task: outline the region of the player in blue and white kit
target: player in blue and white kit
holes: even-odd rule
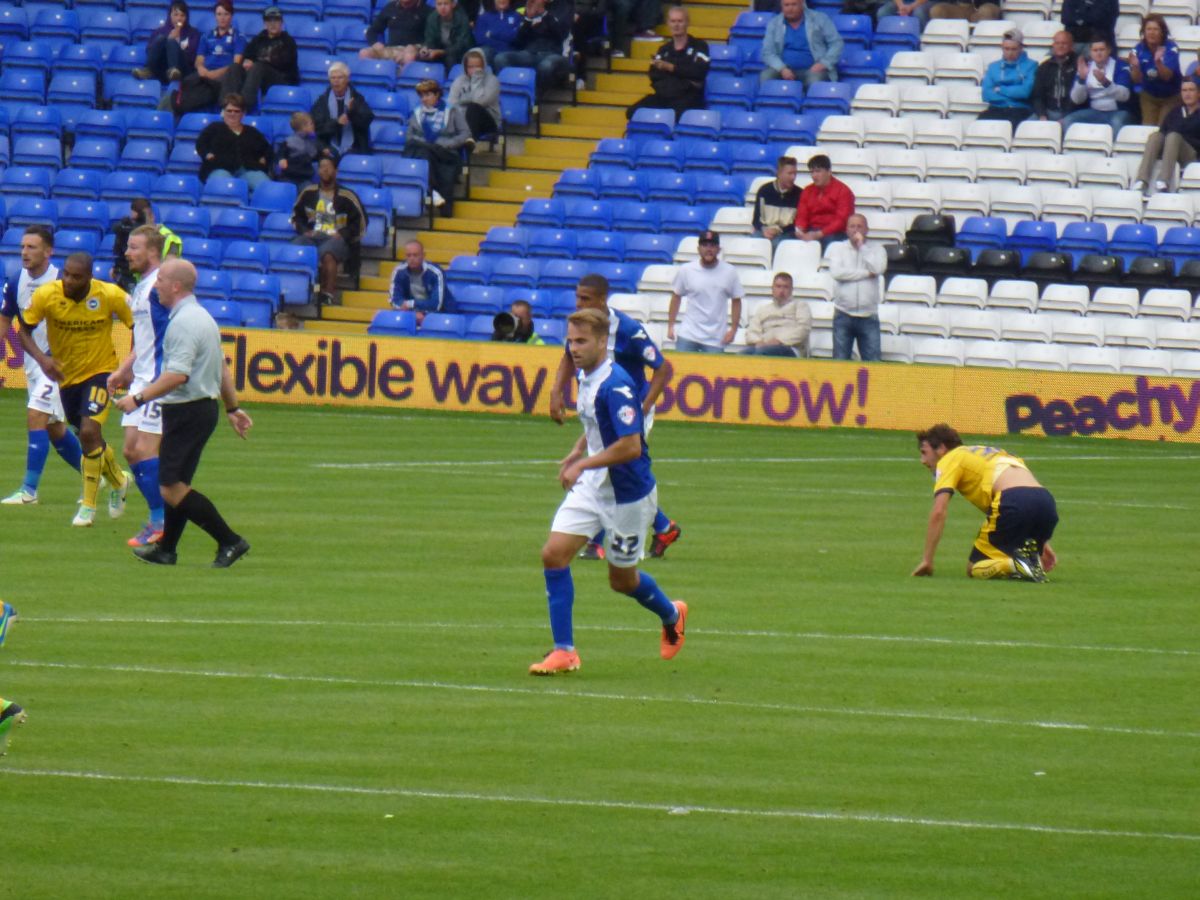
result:
[[[635,384],[627,372],[608,358],[609,319],[600,311],[585,308],[568,317],[567,348],[580,374],[577,409],[585,431],[560,466],[559,481],[568,492],[556,513],[542,555],[554,649],[528,670],[534,675],[551,675],[580,669],[580,660],[573,642],[572,614],[574,587],[569,565],[590,536],[604,529],[610,588],[633,598],[662,620],[661,657],[671,660],[683,645],[688,605],[669,600],[650,575],[638,571],[646,534],[657,507],[657,489],[643,435],[643,415]]]
[[[596,309],[609,317],[610,329],[607,341],[608,356],[629,374],[635,385],[641,402],[645,426],[643,437],[647,439],[653,426],[654,408],[668,380],[669,370],[661,353],[641,323],[619,310],[610,309],[608,305],[609,283],[602,275],[589,274],[581,278],[576,289],[576,309]],[[653,524],[654,536],[649,555],[656,558],[664,556],[667,548],[682,536],[680,527],[658,508]],[[563,397],[567,379],[573,376],[574,368],[568,354],[564,354],[551,395],[551,416],[561,423],[564,409]],[[597,534],[584,548],[580,555],[587,559],[603,559],[603,534]],[[646,376],[647,366],[654,373],[648,381]]]
[[[160,375],[163,336],[169,320],[169,311],[159,303],[155,289],[165,238],[154,226],[141,226],[130,232],[125,255],[131,273],[138,278],[131,292],[130,303],[134,321],[134,349],[108,378],[109,393],[125,387],[136,395]],[[128,546],[135,547],[156,543],[162,535],[164,524],[164,504],[158,483],[159,465],[158,455],[162,429],[160,405],[155,401],[150,401],[123,416],[122,423],[125,434],[123,452],[135,481],[149,508],[148,520],[139,533],[128,540]]]
[[[32,505],[38,502],[38,486],[52,445],[61,458],[78,472],[81,468],[82,449],[76,434],[67,427],[58,384],[46,376],[36,361],[26,353],[24,363],[28,391],[27,414],[28,443],[26,472],[21,488],[0,501],[3,505]],[[6,283],[0,308],[0,335],[7,333],[14,319],[29,306],[34,292],[40,286],[54,282],[59,277],[59,270],[49,262],[55,245],[52,232],[43,226],[35,225],[26,228],[21,243],[22,270],[18,279]],[[49,351],[46,323],[42,322],[34,329],[33,338],[44,353]]]

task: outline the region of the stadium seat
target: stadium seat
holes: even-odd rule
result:
[[[175,130],[174,115],[168,111],[133,110],[128,116],[126,122],[126,138],[144,141],[156,141],[164,144],[164,150],[168,149],[174,138]]]
[[[503,257],[496,260],[492,267],[489,283],[498,286],[533,288],[537,286],[540,270],[540,264],[535,260]],[[557,261],[551,260],[547,264]]]
[[[479,284],[471,284],[458,287],[454,293],[454,301],[456,309],[463,314],[486,315],[490,317],[507,308],[505,302],[505,293],[503,288]]]
[[[58,215],[60,227],[77,231],[91,232],[99,239],[103,237],[108,227],[108,210],[105,202],[94,199],[71,200],[59,204]]]
[[[7,6],[0,7],[0,42],[7,45],[28,40],[28,24],[24,8]]]
[[[187,259],[196,265],[215,269],[221,267],[224,253],[222,240],[192,236],[187,240],[186,249]]]
[[[51,191],[52,196],[56,198],[78,198],[92,200],[98,199],[101,186],[101,174],[92,170],[69,168],[60,169],[55,176]]]
[[[269,244],[259,241],[231,241],[223,254],[223,267],[228,270],[238,270],[265,274],[270,269]]]
[[[1034,250],[1025,257],[1021,275],[1026,279],[1034,281],[1042,291],[1050,284],[1070,281],[1073,270],[1073,259],[1069,254],[1054,251]]]
[[[493,265],[493,258],[485,256],[460,255],[453,258],[446,272],[447,283],[453,286],[457,290],[457,285],[474,284],[484,285],[489,282]]]
[[[140,80],[127,76],[115,76],[104,80],[104,98],[119,107],[147,107],[154,110],[161,98],[161,85],[155,80]]]
[[[423,318],[417,337],[440,339],[464,339],[466,335],[466,317],[461,315],[449,313],[429,313]]]
[[[59,228],[57,203],[51,199],[28,196],[20,196],[9,201],[7,212],[7,227],[26,227],[32,225],[43,225],[53,229]]]
[[[62,167],[63,153],[62,142],[57,138],[33,136],[14,138],[12,143],[11,156],[11,165],[46,168],[55,173]]]
[[[554,259],[574,259],[576,254],[576,231],[570,230],[535,227],[529,229],[525,255],[533,258]]]
[[[50,72],[53,67],[56,54],[55,46],[50,41],[33,40],[11,44],[4,48],[3,64],[5,73],[22,73],[26,75],[38,75],[44,80],[48,78]]]
[[[493,226],[479,243],[479,252],[501,255],[506,254],[521,257],[527,256],[530,229],[521,226],[515,227]]]
[[[162,203],[196,205],[202,190],[202,184],[196,176],[167,173],[157,177],[152,184],[149,198],[156,203]]]
[[[561,345],[565,342],[566,332],[565,323],[559,319],[535,319],[535,331],[543,340],[546,344],[555,345]]]
[[[1124,257],[1117,255],[1085,254],[1078,260],[1074,279],[1075,283],[1088,286],[1092,291],[1106,285],[1118,284],[1122,278],[1125,267]]]
[[[561,227],[564,223],[565,205],[561,199],[547,199],[533,198],[525,201],[517,215],[517,223],[520,225]]]
[[[973,259],[983,249],[1004,247],[1007,236],[1007,222],[1003,218],[971,216],[965,219],[961,228],[956,237],[956,245],[971,250]]]
[[[1021,254],[1022,262],[1027,263],[1031,253],[1038,251],[1052,251],[1056,250],[1057,230],[1054,222],[1022,221],[1016,223],[1011,234],[1007,238],[1006,245],[1009,249],[1018,250]]]
[[[281,300],[280,280],[277,275],[253,271],[239,270],[232,275],[233,294],[242,304],[253,303],[267,303],[272,312],[279,308]]]
[[[596,199],[599,179],[599,173],[595,170],[576,168],[568,168],[563,171],[553,187],[554,197],[569,198],[582,197]]]
[[[624,261],[625,257],[626,235],[620,232],[584,232],[577,235],[575,255],[581,260],[588,260],[614,262]]]
[[[249,189],[247,184],[243,179],[231,177],[227,178],[217,177],[209,177],[203,188],[200,198],[201,204],[214,207],[232,207],[241,208],[249,205]]]
[[[312,94],[306,85],[294,86],[278,84],[270,86],[260,104],[259,113],[266,115],[282,115],[287,116],[296,111],[308,112],[312,104]]]
[[[198,268],[195,292],[199,300],[224,301],[229,299],[232,291],[232,283],[230,275],[224,271],[204,268]]]
[[[871,47],[875,49],[892,49],[915,51],[920,47],[921,28],[920,21],[910,16],[886,16],[880,18],[876,24]]]
[[[589,168],[607,168],[630,169],[634,168],[639,141],[617,138],[603,138],[598,143],[595,149],[589,156]]]
[[[1113,231],[1107,247],[1107,254],[1120,256],[1127,265],[1136,256],[1153,256],[1158,250],[1158,232],[1154,226],[1128,223],[1118,225]]]
[[[787,114],[798,114],[806,107],[805,90],[802,81],[772,80],[759,84],[754,99],[754,110],[770,115],[777,110]]]
[[[613,204],[611,211],[613,229],[624,232],[656,232],[661,228],[660,211],[660,205],[652,202],[625,201]]]
[[[425,62],[415,61],[406,65],[398,78],[395,77],[396,65],[386,66],[387,61],[365,61],[379,64],[371,67],[361,67],[362,61],[353,61],[351,65],[351,76],[353,81],[380,87],[386,87],[390,90],[412,90],[421,80],[434,80],[442,84],[446,77],[445,66],[439,62]],[[354,62],[358,62],[362,71],[355,67]],[[389,67],[392,80],[389,86]]]
[[[677,139],[690,138],[712,141],[718,140],[722,132],[722,117],[720,111],[714,110],[693,110],[685,111],[676,125],[674,134]]]
[[[715,106],[723,111],[727,108],[753,109],[758,85],[756,78],[718,74],[710,74],[706,80],[705,87],[706,100],[710,108]],[[663,134],[655,130],[654,134],[664,137],[670,137],[669,133]],[[626,134],[643,133],[634,131],[631,127]],[[651,121],[651,117],[646,117],[646,121]],[[649,111],[640,109],[639,113]]]
[[[202,307],[207,310],[220,327],[241,327],[243,319],[240,303],[229,299],[207,299],[200,297],[200,302]],[[232,284],[229,289],[232,291]],[[201,296],[198,291],[197,296]]]
[[[606,230],[611,230],[613,226],[613,218],[612,205],[606,201],[579,199],[565,201],[562,226],[568,228],[596,228]]]
[[[974,276],[986,279],[991,286],[1000,280],[1017,279],[1020,273],[1020,256],[1018,252],[1008,249],[984,249],[976,256],[972,272]]]
[[[211,230],[211,211],[207,208],[182,205],[164,205],[159,207],[157,219],[186,240],[188,235],[204,238],[209,238]]]
[[[59,109],[51,106],[35,106],[23,105],[9,124],[9,133],[12,140],[24,137],[49,138],[57,141],[61,139],[63,132],[63,124],[62,115]]]
[[[53,174],[51,169],[19,166],[10,166],[4,170],[0,178],[0,195],[25,195],[43,197],[49,197]]]
[[[1174,257],[1150,257],[1140,256],[1132,259],[1128,264],[1121,284],[1126,287],[1134,288],[1143,294],[1152,289],[1165,289],[1171,287],[1175,274]]]
[[[144,172],[156,177],[165,171],[168,157],[166,144],[156,140],[129,139],[126,143],[117,162],[117,168],[131,172]]]
[[[20,70],[9,68],[6,60],[6,70],[0,78],[0,94],[6,101],[31,103],[41,105],[45,103],[44,78],[41,73]]]
[[[300,274],[315,278],[318,266],[318,257],[317,248],[313,246],[271,243],[268,244],[270,264],[270,271],[275,274],[282,274],[287,273]],[[221,210],[218,216],[226,214],[228,210]]]
[[[177,139],[168,156],[167,171],[176,174],[194,174],[199,172],[200,160],[194,149],[194,141],[182,140]]]

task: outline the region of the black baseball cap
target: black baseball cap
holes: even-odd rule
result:
[[[707,230],[700,233],[698,240],[699,243],[711,243],[719,246],[720,242],[719,234],[716,232],[711,230]]]
[[[262,17],[264,21],[273,19],[282,20],[283,18],[283,14],[279,6],[268,6],[263,12]]]

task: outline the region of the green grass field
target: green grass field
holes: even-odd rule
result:
[[[18,898],[397,898],[1196,897],[1200,862],[1200,650],[1195,579],[1199,447],[1097,440],[1003,439],[1058,497],[1060,566],[1047,585],[969,582],[962,569],[980,514],[956,498],[933,579],[915,579],[931,487],[908,433],[786,430],[658,424],[652,442],[663,507],[684,526],[684,539],[645,568],[692,608],[687,647],[669,664],[658,659],[658,622],[632,601],[608,591],[602,564],[576,562],[576,636],[584,668],[567,678],[531,679],[525,669],[550,646],[538,552],[560,495],[554,465],[578,433],[540,419],[257,406],[248,444],[222,425],[196,480],[254,547],[231,571],[212,571],[208,536],[189,530],[175,570],[138,564],[124,545],[145,510],[133,492],[126,519],[71,530],[78,479],[52,455],[37,508],[0,508],[0,592],[22,613],[0,657],[0,693],[29,709],[0,767],[4,815],[0,896]],[[0,392],[0,490],[14,490],[23,470],[23,392]]]

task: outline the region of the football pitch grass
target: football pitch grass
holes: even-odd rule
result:
[[[577,674],[536,680],[525,669],[550,647],[539,551],[560,494],[554,473],[579,430],[543,419],[250,405],[257,426],[244,444],[222,423],[195,480],[253,546],[231,571],[210,570],[213,542],[190,527],[173,570],[140,564],[124,545],[145,512],[133,490],[124,520],[71,529],[78,478],[51,455],[38,507],[0,507],[0,594],[22,613],[0,655],[0,692],[29,710],[0,766],[4,821],[2,896],[18,898],[646,897],[735,898],[1195,897],[1200,870],[1200,662],[1196,578],[1200,447],[1115,441],[1008,438],[989,440],[1023,456],[1059,500],[1058,567],[1048,585],[970,582],[963,572],[980,513],[956,497],[931,580],[908,576],[919,560],[932,485],[908,433],[657,425],[652,440],[663,508],[683,526],[683,539],[645,569],[692,609],[686,648],[670,663],[658,659],[658,622],[633,601],[608,591],[603,563],[575,562]],[[14,490],[24,469],[23,392],[0,391],[0,490]]]

